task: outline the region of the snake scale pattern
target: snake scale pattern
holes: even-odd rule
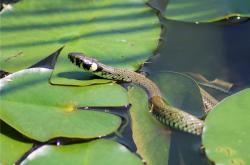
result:
[[[168,104],[163,98],[159,89],[155,83],[143,75],[136,72],[124,69],[111,67],[101,63],[96,60],[96,59],[88,57],[81,53],[69,53],[68,56],[71,62],[84,70],[106,79],[118,80],[126,82],[130,82],[138,84],[145,88],[148,94],[149,98],[150,111],[157,120],[166,125],[172,128],[187,132],[193,134],[199,135],[203,133],[202,132],[204,126],[204,122],[198,118],[194,116]],[[201,89],[201,93],[203,97],[204,105],[208,112],[217,102],[209,97],[208,93]]]

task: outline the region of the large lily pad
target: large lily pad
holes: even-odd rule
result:
[[[116,165],[120,164],[129,165],[141,165],[143,164],[139,158],[131,153],[128,149],[121,145],[115,142],[108,140],[97,140],[86,143],[69,145],[67,146],[51,146],[47,145],[43,146],[32,153],[21,163],[25,165],[38,164],[57,164],[66,165],[70,164],[81,165]]]
[[[248,146],[250,146],[249,138],[250,136],[250,129],[249,125],[250,113],[250,102],[249,104],[250,96],[250,89],[246,89],[229,97],[224,100],[219,104],[215,107],[213,111],[209,113],[209,114],[205,121],[205,126],[202,138],[206,153],[209,158],[217,164],[223,165],[230,164],[244,165],[250,163],[250,159],[249,154],[250,150]]]
[[[1,145],[0,154],[0,164],[4,165],[7,164],[14,164],[17,159],[18,159],[32,147],[32,144],[30,143],[26,143],[19,141],[16,140],[2,134],[0,134],[0,147]]]
[[[151,8],[146,5],[143,0],[130,0],[126,1],[120,0],[107,0],[97,1],[75,0],[56,0],[52,1],[48,0],[39,1],[35,0],[21,1],[13,6],[13,9],[5,12],[1,14],[1,24],[0,28],[1,38],[1,49],[0,64],[3,70],[14,71],[25,68],[52,53],[65,44],[65,54],[72,51],[84,52],[89,55],[91,55],[110,63],[115,63],[129,68],[136,69],[146,58],[150,56],[157,45],[160,29],[157,17]],[[65,71],[69,71],[66,66]],[[58,67],[64,67],[62,64]]]
[[[203,0],[204,1],[196,0],[187,1],[185,0],[170,0],[165,11],[163,14],[166,18],[174,20],[184,21],[191,22],[210,22],[219,20],[231,17],[232,16],[240,16],[249,17],[250,15],[250,1],[248,0],[239,0],[235,1],[227,0],[223,1]]]
[[[85,87],[59,86],[53,86],[48,83],[48,80],[51,70],[39,68],[35,68],[17,72],[0,80],[1,88],[0,86],[1,95],[0,106],[1,104],[0,114],[0,118],[8,124],[23,134],[31,138],[41,141],[45,141],[52,138],[59,137],[86,138],[91,138],[106,135],[116,130],[120,125],[121,121],[119,117],[106,113],[91,111],[82,111],[77,109],[77,107],[90,106],[120,106],[128,104],[127,95],[125,89],[116,84],[97,85]],[[107,93],[109,93],[109,97],[107,97]]]

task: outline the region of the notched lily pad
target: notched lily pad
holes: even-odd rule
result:
[[[33,139],[40,141],[45,141],[57,137],[86,138],[92,138],[109,134],[116,130],[121,125],[121,119],[117,116],[101,112],[78,110],[77,107],[92,106],[122,106],[128,104],[126,90],[116,84],[95,85],[86,87],[58,86],[53,86],[48,83],[48,78],[51,74],[51,70],[40,68],[34,68],[32,69],[23,70],[10,75],[0,80],[1,87],[0,85],[1,98],[0,103],[1,107],[0,112],[0,118],[8,124],[23,134]],[[109,97],[106,96],[108,92]]]
[[[57,164],[66,165],[70,164],[81,165],[116,165],[120,164],[135,165],[143,165],[142,161],[135,155],[131,153],[128,149],[121,145],[117,143],[110,140],[97,140],[89,142],[78,144],[69,145],[65,146],[53,146],[45,145],[39,148],[28,156],[21,164],[27,165],[34,164]]]
[[[128,94],[129,94],[129,99],[132,106],[130,110],[132,121],[133,138],[136,144],[138,152],[146,162],[150,165],[154,165],[167,164],[168,160],[168,155],[170,144],[170,130],[165,126],[156,121],[155,120],[152,115],[149,111],[148,106],[148,98],[146,92],[142,89],[137,86],[130,86]]]
[[[216,106],[212,112],[210,112],[205,121],[205,126],[202,138],[206,153],[209,158],[217,164],[246,165],[250,163],[250,159],[249,154],[250,150],[248,146],[250,146],[249,140],[250,134],[249,124],[250,114],[250,102],[249,104],[250,96],[250,89],[246,89],[228,97],[222,101]]]
[[[13,72],[27,67],[42,59],[56,50],[65,45],[65,55],[69,52],[83,52],[89,55],[105,61],[109,64],[117,64],[135,70],[149,57],[157,46],[160,32],[160,27],[158,19],[156,15],[151,8],[147,6],[143,0],[130,0],[126,1],[120,0],[107,0],[97,1],[75,0],[67,1],[69,0],[45,0],[41,1],[33,0],[21,1],[13,6],[12,11],[1,13],[1,24],[0,28],[1,38],[1,47],[0,66],[7,71]],[[63,66],[65,64],[61,63],[56,66],[55,76],[58,76],[57,68],[66,69],[62,72],[67,72],[68,68]]]

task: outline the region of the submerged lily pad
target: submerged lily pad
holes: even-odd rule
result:
[[[0,28],[1,38],[1,46],[0,65],[4,70],[11,71],[16,71],[27,67],[42,59],[64,45],[65,45],[64,54],[71,52],[84,52],[89,55],[97,57],[105,61],[110,64],[115,63],[128,68],[137,69],[152,53],[157,46],[160,32],[160,27],[158,19],[156,15],[151,8],[147,6],[143,0],[127,0],[129,1],[117,0],[87,1],[85,0],[45,0],[41,1],[33,0],[21,1],[13,6],[13,9],[5,12],[1,14],[1,24]],[[56,68],[63,68],[66,64],[60,64]],[[71,72],[67,66],[63,72]]]
[[[14,164],[16,160],[17,160],[32,147],[32,144],[30,143],[26,143],[19,141],[16,140],[2,134],[0,134],[0,148],[1,146],[0,153],[0,164],[5,165],[10,164]]]
[[[250,113],[250,89],[246,89],[229,97],[228,97],[215,107],[213,111],[209,113],[209,114],[205,121],[205,126],[202,138],[206,153],[209,158],[217,164],[243,165],[250,164],[250,159],[249,154],[250,150],[248,146],[250,146],[249,138],[250,136],[250,129],[249,125]]]
[[[122,106],[128,104],[127,95],[125,89],[116,84],[96,85],[85,87],[61,86],[53,86],[48,83],[48,79],[51,73],[51,70],[39,68],[34,68],[20,71],[10,75],[0,80],[1,87],[0,85],[1,98],[0,103],[1,107],[0,112],[0,118],[8,124],[23,134],[33,139],[44,141],[57,137],[89,138],[106,135],[111,133],[117,129],[120,125],[121,122],[120,117],[105,113],[93,111],[79,110],[78,107],[89,106]],[[109,93],[109,97],[107,97],[107,93]]]
[[[128,149],[121,145],[117,143],[110,140],[97,140],[93,141],[79,144],[75,144],[64,146],[55,146],[45,145],[39,148],[29,155],[22,163],[23,165],[38,164],[57,164],[66,165],[70,164],[79,165],[116,165],[120,164],[129,165],[143,165],[140,159],[135,155],[131,153]]]
[[[166,9],[163,14],[166,18],[174,20],[184,21],[191,22],[210,22],[219,20],[231,17],[232,16],[238,16],[249,17],[250,15],[250,1],[248,0],[242,0],[232,1],[230,0],[220,1],[202,0],[204,1],[196,0],[187,1],[185,0],[171,0],[168,4]]]
[[[149,78],[155,82],[160,89],[166,101],[178,108],[182,109],[187,112],[197,116],[197,117],[201,117],[205,115],[203,108],[202,98],[198,86],[194,80],[187,76],[181,73],[168,71],[163,71],[161,72],[154,72],[150,73]]]
[[[156,121],[155,120],[152,115],[149,111],[148,104],[148,100],[146,92],[136,86],[134,86],[129,89],[129,98],[132,105],[130,110],[132,121],[133,138],[136,144],[138,152],[142,157],[147,164],[152,165],[156,165],[167,164],[168,160],[168,155],[170,143],[170,130],[165,126]]]
[[[137,147],[139,153],[148,164],[154,165],[163,164],[167,164],[169,160],[170,138],[170,129],[166,126],[158,122],[152,115],[149,111],[148,98],[146,92],[136,86],[132,86],[129,90],[129,99],[132,106],[130,113],[131,113],[132,123],[133,137]],[[176,107],[180,108],[193,114],[199,116],[203,116],[203,106],[200,93],[196,83],[191,79],[183,74],[172,72],[157,72],[155,73],[151,73],[149,77],[158,85],[165,99],[172,105]],[[197,154],[197,150],[192,149],[188,151],[188,155],[193,154]],[[177,156],[185,158],[182,154],[187,154],[185,151],[179,151]],[[188,141],[184,141],[185,139],[178,138],[182,141],[178,143],[191,143]]]

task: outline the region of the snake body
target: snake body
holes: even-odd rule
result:
[[[113,67],[105,65],[99,62],[95,59],[86,56],[81,53],[69,53],[68,57],[72,63],[73,63],[84,70],[92,73],[99,76],[107,79],[118,80],[126,82],[130,82],[138,84],[145,88],[148,94],[149,98],[150,111],[156,118],[158,120],[162,123],[172,128],[187,132],[193,134],[200,135],[202,132],[204,126],[204,122],[196,117],[179,109],[168,104],[163,98],[159,89],[155,83],[143,75],[136,72],[124,69],[118,68]],[[207,106],[211,107],[210,101],[206,101]],[[203,101],[209,98],[203,97]]]

